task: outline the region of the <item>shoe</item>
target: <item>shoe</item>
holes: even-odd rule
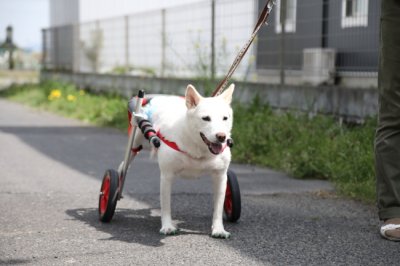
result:
[[[382,237],[388,240],[393,241],[400,241],[400,218],[393,218],[386,220],[384,223],[380,228],[380,233]]]

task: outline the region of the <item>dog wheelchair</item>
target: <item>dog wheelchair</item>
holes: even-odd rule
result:
[[[134,139],[138,128],[142,132],[144,136],[154,148],[159,148],[163,141],[157,134],[152,125],[145,117],[143,113],[142,107],[148,103],[149,98],[144,98],[144,93],[141,89],[136,98],[136,104],[134,104],[135,109],[133,110],[128,109],[129,128],[128,133],[129,136],[124,158],[119,167],[118,170],[110,169],[106,170],[102,182],[99,197],[98,208],[99,218],[101,222],[107,223],[111,221],[115,212],[117,201],[123,198],[122,193],[126,176],[130,165],[135,157],[141,150],[143,146],[133,147]],[[235,222],[240,218],[241,210],[241,201],[240,190],[236,175],[232,170],[228,169],[227,174],[227,184],[224,203],[224,217],[227,222]],[[230,139],[227,146],[232,147],[233,143]]]

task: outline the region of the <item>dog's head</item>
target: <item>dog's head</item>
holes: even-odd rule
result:
[[[232,100],[232,96],[234,89],[234,83],[220,95],[215,97],[202,97],[192,85],[188,85],[185,96],[187,109],[187,122],[194,138],[199,138],[208,148],[211,153],[216,155],[222,153],[228,139],[230,138],[233,120],[233,113],[230,105]]]

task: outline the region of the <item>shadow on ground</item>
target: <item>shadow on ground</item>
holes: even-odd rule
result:
[[[71,209],[66,211],[66,214],[70,216],[73,219],[84,223],[94,228],[99,231],[109,234],[111,236],[100,240],[105,241],[121,241],[129,243],[136,243],[147,246],[158,247],[163,245],[162,240],[166,237],[175,237],[173,236],[166,236],[159,233],[160,227],[160,217],[152,214],[153,209],[141,209],[137,210],[117,208],[111,223],[103,223],[99,221],[97,208],[82,208],[80,209]],[[191,223],[189,227],[186,222],[180,222],[178,225],[180,230],[176,237],[183,235],[206,235],[204,224],[207,224],[203,221],[209,217],[196,217],[196,223]]]
[[[164,245],[161,241],[165,236],[163,236],[158,233],[160,222],[160,218],[151,216],[151,209],[134,210],[128,209],[117,209],[113,220],[109,223],[103,223],[99,221],[97,208],[89,208],[85,209],[72,209],[65,211],[69,216],[76,220],[84,223],[94,228],[99,231],[109,234],[110,238],[100,239],[104,241],[110,240],[115,241],[122,241],[132,243],[138,243],[143,245],[156,247]]]
[[[0,265],[15,265],[28,264],[32,261],[31,260],[21,259],[8,259],[10,260],[4,259],[0,259]]]
[[[382,240],[377,233],[377,218],[374,208],[356,202],[334,198],[323,198],[305,193],[299,194],[288,194],[242,195],[242,216],[238,224],[226,224],[226,229],[232,233],[232,239],[218,241],[248,257],[263,262],[273,262],[278,265],[396,265],[400,259],[397,243]],[[127,137],[116,130],[91,127],[37,127],[1,126],[0,131],[14,135],[43,154],[66,165],[98,180],[99,189],[104,170],[117,167],[123,156]],[[111,224],[103,224],[98,221],[97,206],[87,209],[70,209],[65,212],[72,218],[111,236],[103,241],[122,241],[156,247],[162,246],[164,237],[159,235],[160,217],[151,215],[152,209],[159,208],[158,194],[159,190],[159,174],[157,163],[148,159],[148,153],[144,151],[128,174],[128,178],[125,184],[125,192],[136,200],[146,203],[151,209],[134,210],[117,208],[117,212]],[[189,185],[178,184],[178,191],[172,195],[173,220],[183,221],[178,226],[183,229],[183,234],[209,235],[211,226],[212,206],[211,190],[206,181],[187,181]],[[249,178],[250,174],[238,178]]]

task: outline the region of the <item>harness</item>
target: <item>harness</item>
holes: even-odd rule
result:
[[[153,127],[151,121],[152,109],[150,103],[153,97],[143,98],[142,107],[146,106],[150,108],[145,109],[145,114],[150,120],[143,118],[138,121],[138,127],[142,132],[145,138],[152,142],[153,140],[156,141],[154,138],[156,136],[159,140],[172,149],[178,152],[180,152],[193,159],[196,159],[186,152],[180,149],[177,143],[171,141],[166,138],[159,130],[156,132]],[[131,120],[132,112],[135,108],[135,102],[133,97],[129,102],[128,107],[129,105],[128,112],[129,121]],[[223,153],[227,146],[231,147],[231,140],[228,140],[222,148],[218,154]],[[132,152],[137,153],[141,150],[142,147],[138,147],[132,150]],[[131,123],[129,123],[129,127],[128,131],[130,135],[133,127]],[[160,145],[158,143],[157,147]]]
[[[158,130],[156,134],[162,142],[172,149],[177,150],[175,151],[181,152],[187,154],[187,153],[181,150],[178,145],[174,142],[172,142],[166,139],[164,135],[161,134],[160,130]]]
[[[165,144],[172,149],[178,152],[180,152],[193,159],[196,159],[186,152],[180,149],[178,145],[174,142],[167,140],[164,135],[161,134],[160,130],[158,130],[156,134],[159,139]],[[229,145],[225,144],[222,148],[220,153],[218,154],[222,154],[227,146]]]

